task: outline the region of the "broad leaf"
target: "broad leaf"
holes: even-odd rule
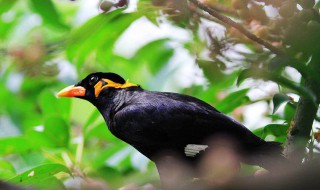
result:
[[[117,140],[111,133],[108,129],[106,123],[104,122],[102,122],[87,129],[84,135],[85,135],[85,138],[88,139],[94,137],[101,139],[107,140],[108,141],[112,141]]]
[[[272,58],[269,63],[269,68],[270,72],[274,72],[278,71],[286,66],[290,65],[290,64],[295,60],[287,56],[277,56],[273,58]]]
[[[251,76],[250,74],[251,70],[249,69],[246,69],[242,70],[238,76],[236,84],[238,85],[236,86],[240,86],[242,82],[248,78],[252,77]]]
[[[57,179],[53,176],[61,172],[67,173],[71,175],[71,173],[69,169],[65,166],[60,164],[43,164],[45,165],[38,166],[29,170],[26,171],[8,180],[8,182],[17,184],[23,186],[29,187],[31,186],[43,188],[48,189],[52,189],[61,188],[61,183],[58,183]]]
[[[96,121],[100,114],[98,111],[93,111],[92,113],[85,123],[82,130],[84,134],[87,133],[88,129],[92,123],[94,123]]]
[[[70,135],[69,132],[69,128],[66,122],[62,118],[58,117],[50,117],[46,119],[44,125],[44,133],[48,139],[55,143],[56,146],[61,147],[67,147],[69,142]]]
[[[225,74],[221,71],[225,70],[226,66],[224,63],[218,60],[210,61],[212,60],[207,60],[197,59],[196,61],[199,66],[203,71],[207,79],[213,84],[215,84],[221,81],[222,78],[225,77]]]
[[[41,93],[39,101],[40,101],[40,104],[43,114],[48,117],[52,116],[56,116],[58,115],[63,117],[68,120],[70,116],[71,103],[71,99],[66,98],[62,98],[58,99],[52,91],[46,90]]]
[[[264,127],[255,130],[252,132],[261,138],[264,139],[269,135],[272,135],[277,138],[275,140],[279,142],[284,142],[282,141],[286,138],[289,125],[287,124],[269,124]]]
[[[244,69],[239,75],[237,81],[237,85],[239,86],[245,79],[250,78],[266,80],[269,80],[281,85],[285,86],[299,93],[304,96],[308,97],[310,99],[315,103],[316,101],[316,97],[314,93],[309,89],[282,76],[274,73],[270,73],[261,69],[256,68],[254,69]]]
[[[44,125],[31,128],[27,131],[27,136],[31,139],[32,139],[31,143],[32,143],[34,147],[42,148],[47,147],[53,148],[57,147],[61,147],[65,148],[68,147],[69,143],[70,136],[69,127],[65,121],[65,120],[61,118],[56,116],[45,118]]]
[[[30,0],[31,4],[34,9],[42,18],[44,22],[45,23],[49,24],[49,25],[59,29],[69,29],[69,26],[68,26],[62,22],[60,16],[51,0]]]
[[[273,72],[279,71],[283,68],[287,66],[289,66],[295,68],[304,78],[309,77],[313,79],[318,85],[320,85],[320,81],[318,72],[310,67],[310,66],[304,63],[286,55],[284,56],[277,56],[271,59],[269,64],[269,68],[270,72],[275,73]]]
[[[296,110],[296,106],[290,103],[289,103],[285,105],[284,110],[284,119],[285,119],[287,123],[289,123],[293,120]]]
[[[138,11],[144,14],[144,15],[149,21],[158,26],[158,20],[157,20],[160,15],[161,7],[158,7],[153,4],[154,3],[148,0],[139,0],[138,3],[137,7]]]
[[[0,6],[1,4],[0,9],[0,15],[2,15],[2,13],[9,11],[12,7],[17,1],[18,0],[8,0],[10,1],[6,0],[0,0]]]
[[[228,113],[232,111],[236,108],[249,102],[250,100],[248,96],[246,95],[247,93],[250,89],[248,88],[246,89],[244,89],[234,92],[231,93],[215,106],[218,110],[224,113]]]
[[[273,114],[275,113],[282,104],[292,101],[292,99],[288,96],[284,94],[275,94],[273,97],[273,106],[274,106],[273,110]]]
[[[264,133],[266,134],[270,134],[275,136],[276,137],[286,136],[287,135],[287,131],[289,127],[289,125],[285,124],[270,124],[264,127]]]
[[[13,166],[10,162],[4,160],[0,160],[0,178],[3,179],[8,179],[15,175],[15,170]]]
[[[105,161],[105,164],[114,168],[118,170],[119,171],[127,171],[131,169],[132,169],[131,161],[130,160],[131,154],[135,152],[135,150],[130,146],[126,146],[126,147],[117,152],[110,157]]]
[[[95,50],[100,50],[96,53],[100,60],[106,60],[103,62],[107,63],[109,58],[112,54],[114,44],[118,38],[130,25],[134,21],[142,15],[136,14],[138,13],[122,14],[123,10],[119,9],[107,14],[100,14],[93,18],[88,21],[78,29],[73,32],[67,42],[68,45],[67,50],[67,56],[70,61],[75,61],[77,65],[77,68],[79,68],[83,65],[85,61]]]
[[[33,147],[31,142],[26,138],[22,136],[16,136],[18,137],[13,137],[1,138],[0,141],[0,155],[5,155],[17,153],[23,153],[35,149],[35,147]]]
[[[109,165],[110,167],[110,163],[108,164],[106,164],[106,160],[107,160],[120,151],[126,147],[128,147],[129,146],[125,143],[121,141],[118,141],[118,143],[113,143],[108,146],[100,152],[99,153],[98,155],[92,158],[92,167],[94,167],[96,169],[100,168],[106,165]]]
[[[167,39],[162,39],[156,40],[151,42],[139,49],[133,58],[132,58],[134,63],[139,64],[147,64],[150,69],[151,73],[156,74],[169,60],[172,56],[174,52],[173,46],[172,48],[169,44],[170,39],[165,38]]]

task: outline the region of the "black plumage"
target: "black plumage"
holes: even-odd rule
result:
[[[220,112],[210,105],[196,98],[186,95],[175,93],[150,91],[144,90],[139,86],[126,82],[123,78],[116,74],[112,73],[95,73],[91,74],[71,88],[84,88],[86,92],[78,96],[70,94],[70,89],[61,91],[58,96],[78,97],[89,101],[96,106],[104,118],[111,133],[120,139],[131,145],[151,160],[156,161],[158,155],[162,153],[173,153],[181,159],[193,164],[197,162],[200,154],[185,153],[187,145],[202,145],[209,146],[200,148],[199,153],[211,149],[207,141],[215,137],[227,137],[235,142],[237,152],[243,156],[241,161],[250,164],[259,165],[267,169],[272,169],[272,163],[266,162],[264,158],[275,158],[278,160],[285,160],[281,153],[282,148],[279,143],[265,141],[256,136],[244,126],[231,118]]]

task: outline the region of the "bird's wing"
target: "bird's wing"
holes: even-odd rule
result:
[[[146,91],[145,93],[140,95],[138,100],[135,100],[130,104],[124,108],[121,112],[116,114],[115,119],[119,126],[128,126],[122,132],[132,136],[127,138],[134,138],[133,136],[137,135],[136,138],[144,143],[153,143],[156,147],[158,142],[159,145],[176,147],[179,149],[184,148],[190,155],[202,151],[207,144],[203,144],[207,140],[214,135],[221,134],[227,135],[242,143],[249,144],[253,144],[258,143],[261,139],[252,134],[248,129],[239,123],[215,109],[215,108],[200,100],[190,96],[172,93],[159,93]],[[134,133],[138,131],[140,133]]]

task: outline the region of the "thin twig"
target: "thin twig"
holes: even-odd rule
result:
[[[262,45],[273,53],[279,55],[283,55],[285,54],[282,50],[277,48],[266,41],[260,38],[253,34],[242,26],[241,24],[235,22],[229,18],[223,15],[211,8],[201,3],[197,0],[189,0],[199,8],[207,12],[214,17],[218,19],[224,23],[229,25],[235,28],[240,32],[250,39]]]
[[[219,12],[220,12],[233,16],[237,17],[238,16],[236,11],[235,10],[228,7],[224,6],[214,3],[207,3],[206,5],[211,8]]]
[[[204,18],[210,21],[218,23],[222,25],[224,24],[224,23],[212,16],[208,14],[206,14],[201,11],[200,11],[197,9],[193,7],[189,6],[189,9],[193,12],[199,16]]]

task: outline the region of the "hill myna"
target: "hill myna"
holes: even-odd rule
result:
[[[114,73],[106,73],[99,72],[91,74],[76,84],[68,87],[60,91],[57,95],[59,97],[74,97],[84,99],[92,103],[100,112],[105,120],[109,130],[114,135],[132,146],[157,164],[157,159],[159,155],[173,155],[191,165],[196,166],[200,159],[210,148],[209,140],[216,137],[233,140],[237,152],[241,157],[241,162],[254,165],[258,165],[269,170],[275,169],[274,161],[284,161],[281,144],[274,142],[268,142],[256,136],[243,125],[222,113],[210,105],[194,97],[182,94],[166,92],[160,92],[144,90],[138,85],[129,82],[125,80],[120,76]]]

